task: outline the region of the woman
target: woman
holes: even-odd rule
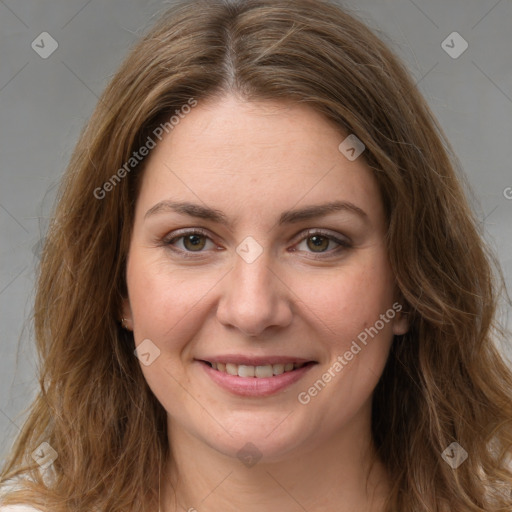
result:
[[[368,511],[505,511],[512,507],[510,457],[512,442],[512,375],[493,343],[502,333],[495,318],[499,290],[492,275],[498,268],[485,246],[467,202],[450,146],[403,65],[365,26],[333,4],[314,0],[250,0],[241,2],[187,1],[172,9],[132,51],[102,97],[72,156],[43,254],[35,312],[36,338],[42,361],[41,390],[2,474],[2,482],[17,482],[2,503],[23,503],[51,511],[305,510]]]

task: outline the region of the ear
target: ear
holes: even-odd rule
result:
[[[122,322],[124,318],[123,326],[124,328],[129,330],[133,330],[133,317],[130,303],[128,298],[124,298],[122,304],[122,315],[120,320]]]
[[[393,305],[393,309],[397,312],[393,320],[393,335],[402,335],[408,332],[410,326],[409,323],[409,318],[407,313],[403,312],[403,308],[400,302],[395,302]]]

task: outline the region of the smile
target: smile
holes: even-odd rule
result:
[[[301,363],[271,364],[260,365],[256,366],[240,364],[214,362],[204,361],[207,364],[215,370],[234,376],[246,378],[268,378],[280,375],[286,372],[291,372],[311,363]]]
[[[236,359],[233,357],[231,362],[196,360],[196,362],[209,379],[221,388],[235,395],[246,397],[266,397],[284,391],[305,376],[310,369],[318,363],[314,361],[302,361],[293,362],[289,361],[264,364],[264,361],[253,361],[261,364],[252,365],[235,363]]]

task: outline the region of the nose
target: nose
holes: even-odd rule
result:
[[[217,318],[223,325],[237,328],[247,336],[256,337],[263,337],[267,331],[285,327],[291,323],[292,319],[291,298],[293,294],[285,284],[276,265],[268,251],[264,251],[255,261],[249,263],[237,254],[234,258],[234,267],[223,281],[222,295],[220,299],[217,311]]]

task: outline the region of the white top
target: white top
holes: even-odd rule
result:
[[[0,506],[0,512],[40,512],[40,510],[28,505],[8,505],[4,506]]]
[[[41,512],[40,509],[37,509],[29,505],[0,505],[0,512]],[[15,482],[9,481],[4,483],[0,488],[0,496],[5,496],[9,494],[9,491],[14,490],[18,487]]]

